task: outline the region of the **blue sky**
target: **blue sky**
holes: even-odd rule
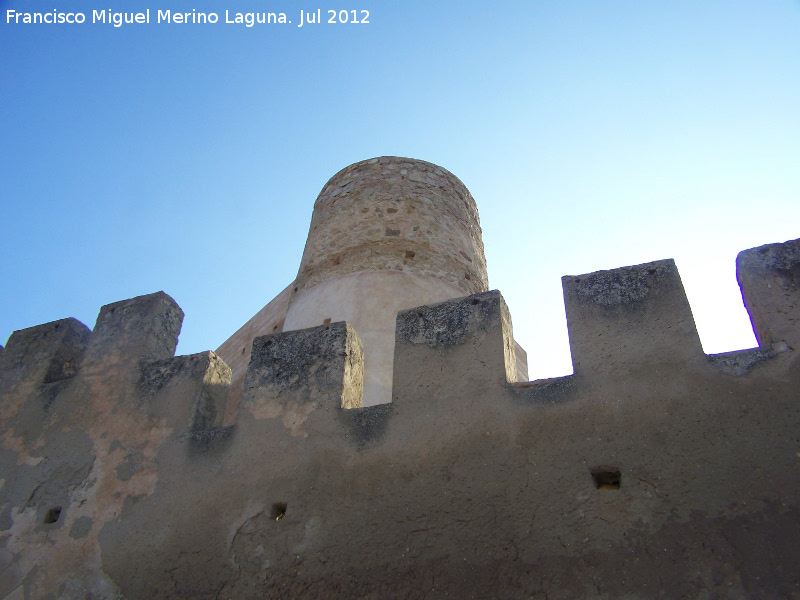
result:
[[[502,291],[511,309],[516,336],[528,352],[532,379],[571,372],[560,276],[675,257],[707,352],[741,349],[756,344],[735,281],[734,259],[740,249],[800,237],[800,4],[797,0],[486,2],[367,1],[345,6],[308,2],[145,0],[0,0],[0,344],[14,330],[73,315],[91,327],[102,304],[164,289],[187,313],[177,352],[184,354],[215,348],[296,277],[315,197],[329,177],[352,162],[380,155],[408,156],[434,162],[455,173],[473,193],[480,211],[491,287]],[[211,12],[283,11],[292,25],[155,24],[155,10]],[[300,9],[352,8],[370,11],[370,24],[296,26]],[[53,11],[87,13],[84,25],[6,24],[6,11]],[[93,10],[143,11],[151,8],[151,24],[114,26],[89,23]]]

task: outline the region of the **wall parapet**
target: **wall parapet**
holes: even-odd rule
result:
[[[393,398],[423,393],[436,397],[439,393],[477,386],[502,386],[517,379],[517,352],[514,344],[510,313],[499,291],[494,290],[426,306],[422,306],[399,312],[396,321]]]
[[[499,291],[488,292],[400,312],[397,317],[393,404],[358,408],[364,357],[356,330],[344,322],[260,337],[253,341],[241,413],[234,429],[223,424],[231,369],[213,352],[173,357],[182,312],[166,293],[151,294],[102,307],[94,333],[71,318],[15,332],[0,354],[0,596],[50,598],[72,594],[109,598],[362,597],[427,585],[416,574],[436,570],[437,582],[473,582],[475,572],[483,578],[482,594],[519,594],[518,580],[533,597],[546,588],[530,574],[548,572],[548,580],[577,586],[558,594],[576,598],[598,580],[620,598],[635,583],[639,597],[652,595],[652,584],[667,568],[676,587],[657,590],[664,597],[697,597],[720,572],[726,591],[733,581],[737,597],[784,597],[792,591],[800,501],[796,479],[796,431],[800,421],[797,318],[799,257],[794,242],[740,253],[739,278],[759,336],[760,348],[704,356],[674,263],[669,260],[563,279],[575,369],[574,375],[530,382],[514,381],[511,317]],[[617,589],[620,561],[628,550],[652,558],[638,583],[630,577]],[[616,485],[603,488],[593,476],[599,470],[617,473]],[[740,473],[758,472],[758,486]]]
[[[74,377],[80,367],[91,333],[87,327],[74,318],[68,318],[16,331],[9,338],[6,348],[0,355],[0,391],[6,391],[12,386],[26,381],[35,385],[54,382]]]
[[[741,289],[744,303],[748,311],[756,338],[762,348],[767,347],[776,342],[786,342],[792,349],[800,349],[800,238],[782,243],[768,244],[740,252],[736,259],[737,279]]]
[[[576,375],[591,375],[624,371],[634,366],[649,363],[694,361],[704,356],[689,304],[676,265],[672,259],[562,278],[573,367]]]
[[[173,298],[161,291],[154,293],[120,301],[103,306],[100,311],[87,348],[83,364],[87,365],[112,359],[132,363],[142,359],[168,358],[174,356],[184,314]]]
[[[363,370],[364,358],[359,338],[354,329],[344,322],[336,322],[313,328],[278,333],[254,338],[250,362],[245,380],[242,402],[245,407],[257,417],[273,411],[288,398],[305,404],[318,403],[333,404],[341,408],[348,409],[362,407],[363,391]]]
[[[220,357],[213,352],[207,351],[195,354],[161,359],[141,359],[140,364],[140,377],[138,383],[139,397],[147,401],[150,414],[158,418],[165,418],[169,426],[182,431],[187,429],[193,433],[211,430],[222,426],[226,408],[228,392],[231,380],[231,370]]]

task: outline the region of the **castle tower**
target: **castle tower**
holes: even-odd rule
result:
[[[364,406],[391,402],[395,320],[398,311],[489,290],[487,272],[477,208],[474,199],[462,182],[447,170],[425,161],[396,157],[380,157],[356,163],[335,174],[322,189],[315,203],[309,233],[296,280],[217,350],[233,371],[233,398],[241,394],[241,383],[254,336],[318,326],[328,322],[347,321],[358,333],[365,351]]]
[[[444,169],[423,161],[393,157],[381,157],[353,164],[334,175],[324,187],[316,200],[307,241],[297,277],[292,288],[283,331],[317,326],[326,322],[347,321],[357,332],[363,344],[365,355],[364,405],[390,403],[396,314],[401,310],[485,291],[489,288],[477,208],[471,195],[461,181]]]

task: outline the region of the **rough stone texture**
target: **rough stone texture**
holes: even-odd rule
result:
[[[183,313],[167,295],[158,293],[103,307],[93,333],[72,319],[14,333],[5,352],[0,407],[0,541],[9,566],[0,569],[0,598],[118,599],[124,597],[103,568],[99,540],[104,526],[118,519],[125,506],[154,493],[159,479],[159,457],[165,448],[178,448],[181,460],[209,454],[209,443],[196,443],[189,428],[214,424],[217,401],[213,387],[222,386],[227,367],[209,353],[160,361],[149,358],[173,353]]]
[[[498,385],[516,381],[517,374],[516,359],[510,316],[506,304],[497,290],[400,312],[397,317],[394,374],[395,387],[399,393],[419,393],[435,399],[441,394],[451,394],[466,382],[477,380],[479,386]],[[421,382],[423,387],[416,389]]]
[[[258,330],[280,327],[290,294],[261,313],[224,346],[240,365],[251,355],[244,408],[234,426],[223,421],[231,370],[212,352],[172,358],[182,313],[166,294],[155,294],[103,307],[93,334],[72,319],[15,333],[0,357],[0,598],[549,598],[791,598],[800,596],[800,491],[797,480],[800,367],[797,351],[798,247],[794,242],[749,250],[739,257],[739,277],[761,347],[704,358],[674,263],[665,261],[564,279],[575,375],[523,383],[508,312],[497,291],[409,310],[397,316],[394,404],[357,409],[364,359],[356,333],[344,322],[255,339]],[[317,235],[315,243],[334,269],[394,268],[396,242],[409,240],[399,205],[381,204],[379,258],[364,262],[360,249],[336,254],[340,230]],[[344,209],[331,207],[372,176],[379,193],[397,177],[393,158],[351,166],[338,189],[328,188],[321,212],[336,220]],[[427,163],[415,163],[397,189],[436,187]],[[620,489],[594,481],[599,466],[619,473]],[[464,265],[444,265],[456,277]],[[381,168],[380,177],[356,171]],[[402,260],[417,260],[412,249]]]
[[[168,358],[174,355],[183,318],[183,312],[171,297],[163,292],[158,292],[106,305],[101,308],[96,324],[91,336],[84,360],[87,364],[106,361],[111,357],[132,362],[142,358],[147,359]]]
[[[397,157],[380,157],[353,164],[338,173],[326,184],[316,200],[308,238],[291,298],[329,278],[360,271],[385,270],[406,271],[448,281],[467,294],[486,291],[489,287],[477,208],[471,194],[459,179],[441,167],[423,161]]]
[[[234,423],[242,394],[247,367],[249,363],[253,340],[257,337],[270,334],[282,332],[288,306],[289,297],[294,284],[290,284],[229,338],[215,351],[231,369],[231,383],[224,423],[228,425]]]
[[[553,404],[567,402],[573,400],[579,384],[580,380],[573,375],[568,376],[532,381],[521,381],[512,384],[512,389],[517,392],[517,396],[522,402],[539,403],[548,403]]]
[[[708,361],[721,371],[728,374],[736,376],[744,375],[760,363],[774,357],[779,353],[790,350],[786,343],[780,342],[765,348],[758,348],[708,355]]]
[[[363,382],[363,355],[360,341],[355,331],[343,321],[308,329],[264,336],[255,339],[245,382],[243,405],[256,419],[283,417],[285,423],[295,435],[302,433],[303,424],[311,412],[320,407],[336,406],[346,409],[362,406]]]
[[[776,342],[786,342],[794,349],[800,348],[800,303],[797,299],[800,288],[800,238],[780,244],[770,244],[743,251],[737,257],[737,277],[742,293],[745,305],[748,310],[756,337],[761,347],[767,347]]]
[[[343,322],[255,339],[246,395],[235,426],[197,430],[191,414],[205,386],[224,386],[226,368],[212,353],[146,360],[124,327],[106,347],[131,349],[132,355],[110,354],[82,366],[71,378],[3,388],[0,409],[0,597],[11,599],[349,599],[469,598],[639,600],[670,598],[749,600],[800,597],[800,484],[796,475],[800,458],[800,355],[789,343],[718,358],[696,360],[690,335],[689,350],[641,344],[642,357],[626,349],[624,369],[576,369],[575,375],[536,382],[509,382],[510,329],[499,293],[492,292],[407,312],[398,318],[393,404],[342,411],[342,389],[357,389],[359,354],[356,334]],[[632,272],[634,292],[606,293],[598,277],[583,298],[567,318],[600,319],[601,332],[620,332],[655,321],[654,335],[678,329],[685,313],[678,280],[668,274],[654,283],[638,267],[615,272]],[[158,311],[140,326],[158,340],[172,329]],[[620,486],[596,484],[592,471],[618,469]],[[779,315],[798,303],[798,292],[789,290]],[[26,364],[25,372],[45,374],[46,367]],[[685,343],[682,332],[659,343]],[[49,365],[51,353],[31,354]]]
[[[13,332],[8,341],[7,347],[0,355],[0,391],[25,382],[36,384],[57,382],[74,376],[81,362],[91,331],[76,319],[68,318]]]
[[[689,304],[674,262],[670,259],[634,266],[576,276],[562,277],[573,366],[576,374],[592,374],[602,372],[625,372],[636,364],[700,360],[704,356]]]
[[[326,322],[345,321],[356,330],[362,343],[365,358],[364,371],[364,406],[390,403],[392,395],[392,377],[395,340],[395,320],[398,312],[420,305],[431,304],[463,296],[462,292],[456,287],[442,280],[401,271],[361,271],[326,280],[296,298],[286,316],[284,330],[294,330],[317,326]]]
[[[147,400],[150,405],[150,413],[158,418],[165,418],[168,425],[174,428],[187,428],[193,432],[208,430],[222,426],[231,379],[231,370],[214,352],[203,352],[197,354],[157,360],[143,360],[140,364],[141,375],[138,384],[140,397]],[[175,398],[180,398],[184,402],[175,402]]]

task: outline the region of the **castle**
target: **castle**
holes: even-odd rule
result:
[[[445,169],[417,160],[384,156],[351,165],[332,177],[318,197],[297,278],[215,351],[174,357],[183,311],[162,291],[103,306],[93,330],[71,318],[13,332],[0,356],[0,599],[489,598],[511,599],[800,598],[800,240],[745,250],[737,257],[737,275],[759,348],[704,355],[677,269],[670,260],[562,278],[574,374],[528,382],[525,352],[513,339],[511,318],[499,291],[489,291],[477,207],[465,185]]]

